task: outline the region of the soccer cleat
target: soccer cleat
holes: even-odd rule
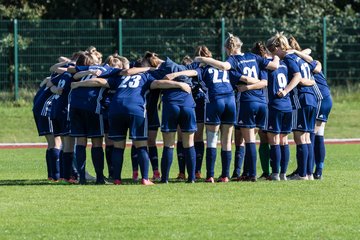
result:
[[[206,179],[205,182],[208,183],[214,183],[214,178],[212,177],[210,177]]]
[[[160,174],[161,173],[157,170],[154,170],[153,172],[153,176],[152,180],[155,181],[159,181],[161,179]]]
[[[249,181],[250,178],[248,177],[250,176],[242,175],[238,177],[237,180],[238,181]]]
[[[291,180],[308,180],[307,176],[302,177],[298,174],[297,173],[291,176],[287,176],[288,179]]]
[[[138,180],[138,171],[133,171],[133,173],[132,178],[134,182],[137,182]]]
[[[85,175],[85,179],[89,181],[94,181],[97,179],[93,176],[91,176],[86,170]]]
[[[121,185],[122,183],[122,181],[118,179],[115,179],[113,182],[114,185]]]
[[[202,177],[200,172],[196,172],[195,175],[196,180],[197,179],[201,179]]]
[[[322,175],[314,174],[313,173],[313,178],[316,180],[322,180]]]
[[[185,180],[186,178],[185,174],[183,173],[179,173],[176,179],[179,180]]]
[[[238,179],[239,177],[240,179],[240,175],[239,175],[235,172],[234,172],[231,177],[231,181],[237,181]]]
[[[257,180],[256,176],[249,176],[247,181],[254,182],[258,181]]]
[[[262,180],[272,180],[271,177],[272,176],[266,173],[264,173],[257,179]]]
[[[312,180],[310,181],[314,180],[314,178],[313,174],[308,174],[307,176],[308,180]]]
[[[271,180],[276,181],[280,181],[279,173],[272,173],[271,176]]]
[[[218,182],[225,182],[223,183],[229,182],[229,181],[228,177],[219,177],[217,181]]]
[[[285,177],[290,178],[296,175],[297,175],[297,171],[296,170],[290,174]]]
[[[281,173],[280,176],[280,180],[287,181],[287,178],[285,173]]]
[[[153,185],[155,184],[148,179],[142,179],[141,182],[142,185]]]
[[[188,180],[185,182],[191,184],[194,183],[196,182],[193,180]]]

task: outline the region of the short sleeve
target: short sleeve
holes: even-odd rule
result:
[[[197,73],[198,81],[200,81],[198,82],[203,81],[203,75],[202,77],[203,72],[203,68],[196,68],[195,70]]]
[[[226,61],[227,62],[231,65],[231,69],[235,69],[236,71],[237,67],[237,64],[235,60],[232,56],[229,56]]]
[[[268,71],[264,69],[265,70],[261,70],[260,73],[260,80],[268,80]]]
[[[270,62],[270,60],[262,57],[256,54],[253,54],[260,69],[265,69]]]
[[[76,66],[75,68],[77,72],[81,71],[85,71],[89,70],[89,67],[91,66]]]
[[[115,90],[119,85],[122,80],[123,80],[122,77],[111,77],[107,79],[107,82],[110,88],[110,89]]]
[[[290,80],[293,76],[295,74],[300,72],[300,69],[298,65],[295,60],[289,57],[285,57],[284,61],[288,68],[288,75]]]
[[[311,61],[313,62],[309,63],[310,70],[312,73],[315,69],[317,65],[317,61],[313,60],[315,61]]]

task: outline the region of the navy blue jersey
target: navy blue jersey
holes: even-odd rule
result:
[[[70,103],[72,108],[76,108],[85,110],[93,112],[100,114],[102,109],[101,102],[103,98],[103,94],[106,88],[96,87],[78,87],[80,88],[73,89],[70,94]],[[102,74],[99,77],[105,78],[116,75],[122,70],[118,69],[115,69],[107,65],[104,66],[76,66],[77,70],[81,70],[92,69],[101,70]],[[91,74],[81,78],[81,81],[85,81],[97,77]]]
[[[193,99],[192,94],[190,94],[180,89],[166,89],[162,90],[163,95],[162,98],[163,103],[181,106],[191,107],[195,107],[195,103]],[[162,79],[166,76],[165,75],[170,73],[188,70],[185,66],[177,64],[167,57],[166,60],[161,64],[157,70],[149,72],[156,79]],[[192,85],[191,78],[186,77],[182,77],[180,81],[188,83],[190,86]]]
[[[101,65],[85,66],[76,66],[76,71],[80,71],[95,70],[101,70],[102,72],[100,76],[98,77],[105,78],[106,78],[117,75],[121,72],[122,69],[114,68],[110,66],[107,64],[106,64],[102,66]]]
[[[265,69],[267,65],[268,65],[270,61],[255,54],[251,53],[245,53],[238,55],[230,55],[226,61],[230,63],[231,67],[231,75],[235,75],[233,71],[239,72],[244,75],[258,79],[260,79],[260,73],[261,69]],[[256,101],[266,103],[265,93],[264,89],[258,89],[246,91],[241,93],[240,101]],[[235,76],[230,77],[232,78],[237,78],[236,73]]]
[[[325,98],[331,95],[330,90],[330,89],[328,85],[325,77],[322,71],[319,73],[313,73],[313,76],[316,83],[324,99]],[[313,61],[309,64],[311,72],[313,72],[316,67],[317,63],[316,61]]]
[[[149,73],[140,74],[129,76],[124,76],[112,77],[107,80],[111,90],[116,90],[109,107],[109,116],[113,115],[117,115],[122,113],[135,115],[145,117],[146,111],[145,112],[146,102],[146,96],[150,89],[150,85],[155,79]]]
[[[55,96],[56,95],[51,92],[50,88],[46,87],[46,85],[44,85],[39,91],[36,95],[34,100],[33,111],[35,115],[38,115],[50,117],[51,112],[52,102]],[[61,78],[61,74],[52,74],[51,81],[56,81]]]
[[[269,107],[285,112],[290,112],[292,111],[292,107],[290,97],[288,93],[285,97],[278,97],[277,93],[281,90],[282,90],[287,86],[288,82],[288,71],[287,67],[283,61],[280,61],[280,64],[278,69],[273,71],[268,70],[268,88],[267,86],[268,92],[268,103]]]
[[[67,72],[62,73],[58,78],[51,79],[51,81],[55,86],[63,88],[63,90],[61,95],[55,95],[52,104],[51,113],[49,118],[54,119],[68,113],[68,103],[69,95],[71,88],[71,83],[73,79],[71,74]]]
[[[303,86],[299,84],[290,92],[292,104],[294,109],[297,109],[307,105],[317,107],[317,103],[315,93],[313,87]],[[310,69],[309,64],[295,54],[286,54],[283,60],[286,65],[287,65],[288,69],[288,77],[290,81],[296,73],[300,73],[302,78],[312,79],[312,75]]]
[[[206,66],[206,67],[197,68],[196,70],[198,73],[198,77],[199,81],[203,81],[205,83],[207,90],[208,97],[210,100],[215,100],[221,98],[222,98],[233,95],[233,89],[230,83],[228,72],[225,70],[219,70],[210,66]]]

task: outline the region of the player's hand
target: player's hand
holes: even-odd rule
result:
[[[280,97],[281,98],[286,96],[287,95],[287,91],[284,89],[280,90],[277,92],[278,97]]]
[[[247,85],[238,85],[236,86],[239,92],[243,92],[249,90]]]
[[[58,95],[62,95],[63,91],[63,88],[62,87],[58,87],[56,92],[57,92]]]
[[[165,75],[164,79],[169,80],[173,80],[175,78],[175,74],[171,73],[166,75]]]
[[[92,70],[88,70],[92,73],[91,74],[98,76],[100,76],[102,73],[102,71],[98,69],[94,69]]]
[[[186,92],[190,94],[191,92],[191,88],[188,84],[180,82],[178,83],[181,85],[181,89]]]
[[[296,52],[296,50],[292,49],[288,49],[290,50],[286,50],[287,55],[288,54],[292,54]]]

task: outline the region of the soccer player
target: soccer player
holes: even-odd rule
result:
[[[190,93],[191,89],[187,84],[173,81],[165,80],[160,81],[155,79],[147,73],[129,76],[119,76],[106,79],[102,78],[96,78],[86,81],[71,84],[73,88],[84,87],[106,87],[116,91],[110,104],[109,109],[109,117],[110,123],[109,138],[114,141],[114,147],[112,157],[112,162],[114,169],[114,184],[118,185],[121,184],[121,173],[126,136],[129,128],[129,136],[133,141],[136,148],[142,176],[142,185],[150,185],[154,184],[148,178],[149,157],[147,150],[147,124],[145,106],[146,95],[150,89],[161,88],[178,88]]]
[[[318,87],[314,89],[317,90],[321,93],[316,95],[321,97],[320,99],[318,96],[318,106],[316,120],[315,129],[315,133],[311,133],[311,141],[314,147],[314,158],[316,167],[315,171],[313,175],[315,179],[321,179],[325,156],[326,150],[325,152],[324,136],[325,126],[329,116],[332,106],[332,99],[329,86],[328,85],[325,77],[322,71],[322,67],[320,61],[314,61],[311,56],[303,52],[300,46],[294,37],[289,37],[289,43],[296,51],[294,52],[310,64],[309,66],[312,73],[317,86]],[[311,167],[308,171],[312,171]]]
[[[262,81],[258,81],[252,84],[245,85],[241,88],[240,107],[239,117],[236,123],[240,126],[242,134],[245,140],[245,161],[244,165],[245,170],[246,180],[252,181],[256,181],[256,159],[255,128],[264,128],[267,113],[266,102],[263,89],[267,84],[266,80]],[[227,60],[223,62],[210,58],[200,57],[195,59],[222,70],[235,70],[241,74],[258,80],[260,73],[260,69],[271,69],[275,70],[279,65],[279,58],[275,57],[273,61],[271,61],[251,53],[242,53],[241,50],[242,43],[239,38],[229,33],[229,37],[225,40],[225,47],[226,51],[229,56]]]
[[[272,71],[268,70],[266,79],[268,80],[267,92],[268,100],[268,120],[265,128],[270,146],[271,169],[272,168],[271,180],[286,180],[286,173],[290,155],[288,140],[288,135],[291,131],[292,123],[292,108],[289,94],[279,99],[277,93],[288,85],[288,72],[287,67],[283,61],[280,61],[279,69]],[[271,53],[266,48],[263,42],[258,42],[253,46],[252,52],[266,58],[272,58]]]
[[[217,144],[219,129],[221,132],[221,150],[222,172],[217,182],[229,182],[229,172],[231,160],[231,140],[233,128],[236,117],[236,109],[233,89],[226,70],[219,70],[208,65],[197,69],[174,73],[173,72],[172,77],[177,77],[182,75],[193,76],[197,76],[200,83],[203,83],[207,94],[208,101],[206,102],[205,113],[205,120],[207,141],[206,158],[206,163],[207,171],[206,182],[214,183],[214,172],[216,157]],[[199,52],[206,52],[207,57],[212,57],[211,53],[206,46],[199,46]]]
[[[183,149],[184,157],[187,166],[188,178],[187,182],[192,183],[195,181],[195,177],[196,155],[194,145],[194,132],[196,132],[195,103],[191,94],[177,89],[167,89],[162,91],[162,103],[163,101],[161,129],[163,136],[164,146],[161,164],[161,183],[167,183],[169,178],[169,173],[173,158],[173,152],[175,141],[175,136],[177,129],[178,124],[182,132]],[[157,79],[163,79],[165,75],[173,72],[177,72],[182,70],[186,70],[186,67],[175,63],[167,57],[165,61],[161,59],[154,53],[148,53],[145,59],[149,62],[152,67],[157,67],[158,69],[150,73]],[[178,81],[185,82],[192,86],[191,79],[187,77],[177,78]]]
[[[278,92],[278,97],[284,97],[290,93],[290,97],[292,101],[293,113],[293,127],[294,138],[296,145],[296,154],[298,169],[297,167],[297,173],[289,179],[298,180],[309,180],[307,172],[309,157],[309,148],[311,148],[310,132],[314,132],[317,102],[312,86],[316,83],[311,79],[312,77],[308,63],[293,53],[288,53],[287,51],[292,49],[283,33],[277,33],[276,35],[270,38],[267,42],[267,48],[275,55],[280,57],[288,67],[288,72],[289,84]]]

